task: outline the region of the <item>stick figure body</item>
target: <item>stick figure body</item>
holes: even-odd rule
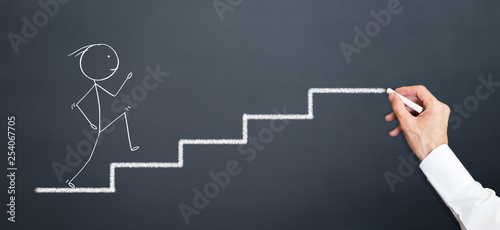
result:
[[[92,129],[94,129],[98,131],[96,139],[90,155],[87,161],[82,167],[70,180],[66,181],[70,187],[74,188],[75,186],[72,182],[83,170],[85,168],[92,158],[101,134],[105,130],[120,118],[124,118],[130,150],[135,152],[140,146],[132,146],[129,129],[127,113],[128,109],[117,117],[110,123],[103,127],[101,120],[101,108],[99,91],[101,90],[114,98],[121,90],[127,81],[132,77],[131,71],[115,94],[111,93],[100,85],[99,82],[107,79],[114,75],[119,66],[119,59],[115,50],[110,46],[106,44],[94,44],[85,46],[68,55],[69,56],[75,55],[75,57],[81,56],[79,63],[81,72],[89,79],[93,82],[93,86],[88,90],[80,100],[72,105],[72,108],[76,106],[89,123]],[[97,125],[92,122],[81,108],[79,104],[94,90],[97,99],[98,115],[98,120]]]

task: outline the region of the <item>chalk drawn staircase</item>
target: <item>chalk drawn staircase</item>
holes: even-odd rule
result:
[[[115,182],[115,172],[117,168],[182,168],[184,164],[183,158],[184,152],[184,145],[243,145],[248,143],[248,120],[310,120],[314,118],[313,109],[313,98],[314,94],[382,94],[386,92],[386,88],[310,88],[308,91],[308,114],[243,114],[242,121],[242,139],[180,139],[178,143],[178,162],[114,162],[110,164],[110,182],[109,187],[77,187],[73,188],[69,187],[39,187],[35,189],[35,193],[116,193]]]

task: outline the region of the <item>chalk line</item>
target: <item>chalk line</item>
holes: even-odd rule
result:
[[[35,193],[116,193],[115,182],[115,168],[182,168],[184,164],[183,160],[184,150],[184,145],[243,145],[248,143],[248,120],[310,120],[314,118],[313,109],[313,94],[384,94],[387,90],[384,88],[312,88],[308,90],[308,114],[243,114],[242,121],[242,139],[180,139],[178,143],[178,162],[115,162],[110,164],[110,187],[77,187],[73,188],[67,187],[39,187],[35,189]]]

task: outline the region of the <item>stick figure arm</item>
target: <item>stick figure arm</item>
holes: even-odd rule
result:
[[[94,89],[95,85],[91,87],[85,94],[76,104],[76,106],[85,118],[88,121],[92,128],[96,127],[95,126],[88,118],[82,109],[80,108],[79,103]]]
[[[115,94],[111,93],[107,90],[105,89],[101,86],[97,84],[97,86],[103,90],[103,91],[107,93],[113,97],[117,97],[116,96],[121,90],[127,81],[128,80],[132,77],[132,72],[130,72],[127,77],[122,84]]]

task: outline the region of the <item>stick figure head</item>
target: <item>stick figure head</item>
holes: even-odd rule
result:
[[[69,56],[73,55],[76,57],[80,56],[80,60],[79,62],[81,71],[85,76],[91,80],[96,81],[100,81],[105,80],[109,78],[115,73],[119,66],[119,59],[117,54],[115,50],[110,46],[106,44],[91,44],[93,45],[88,45],[81,48],[68,55]]]

